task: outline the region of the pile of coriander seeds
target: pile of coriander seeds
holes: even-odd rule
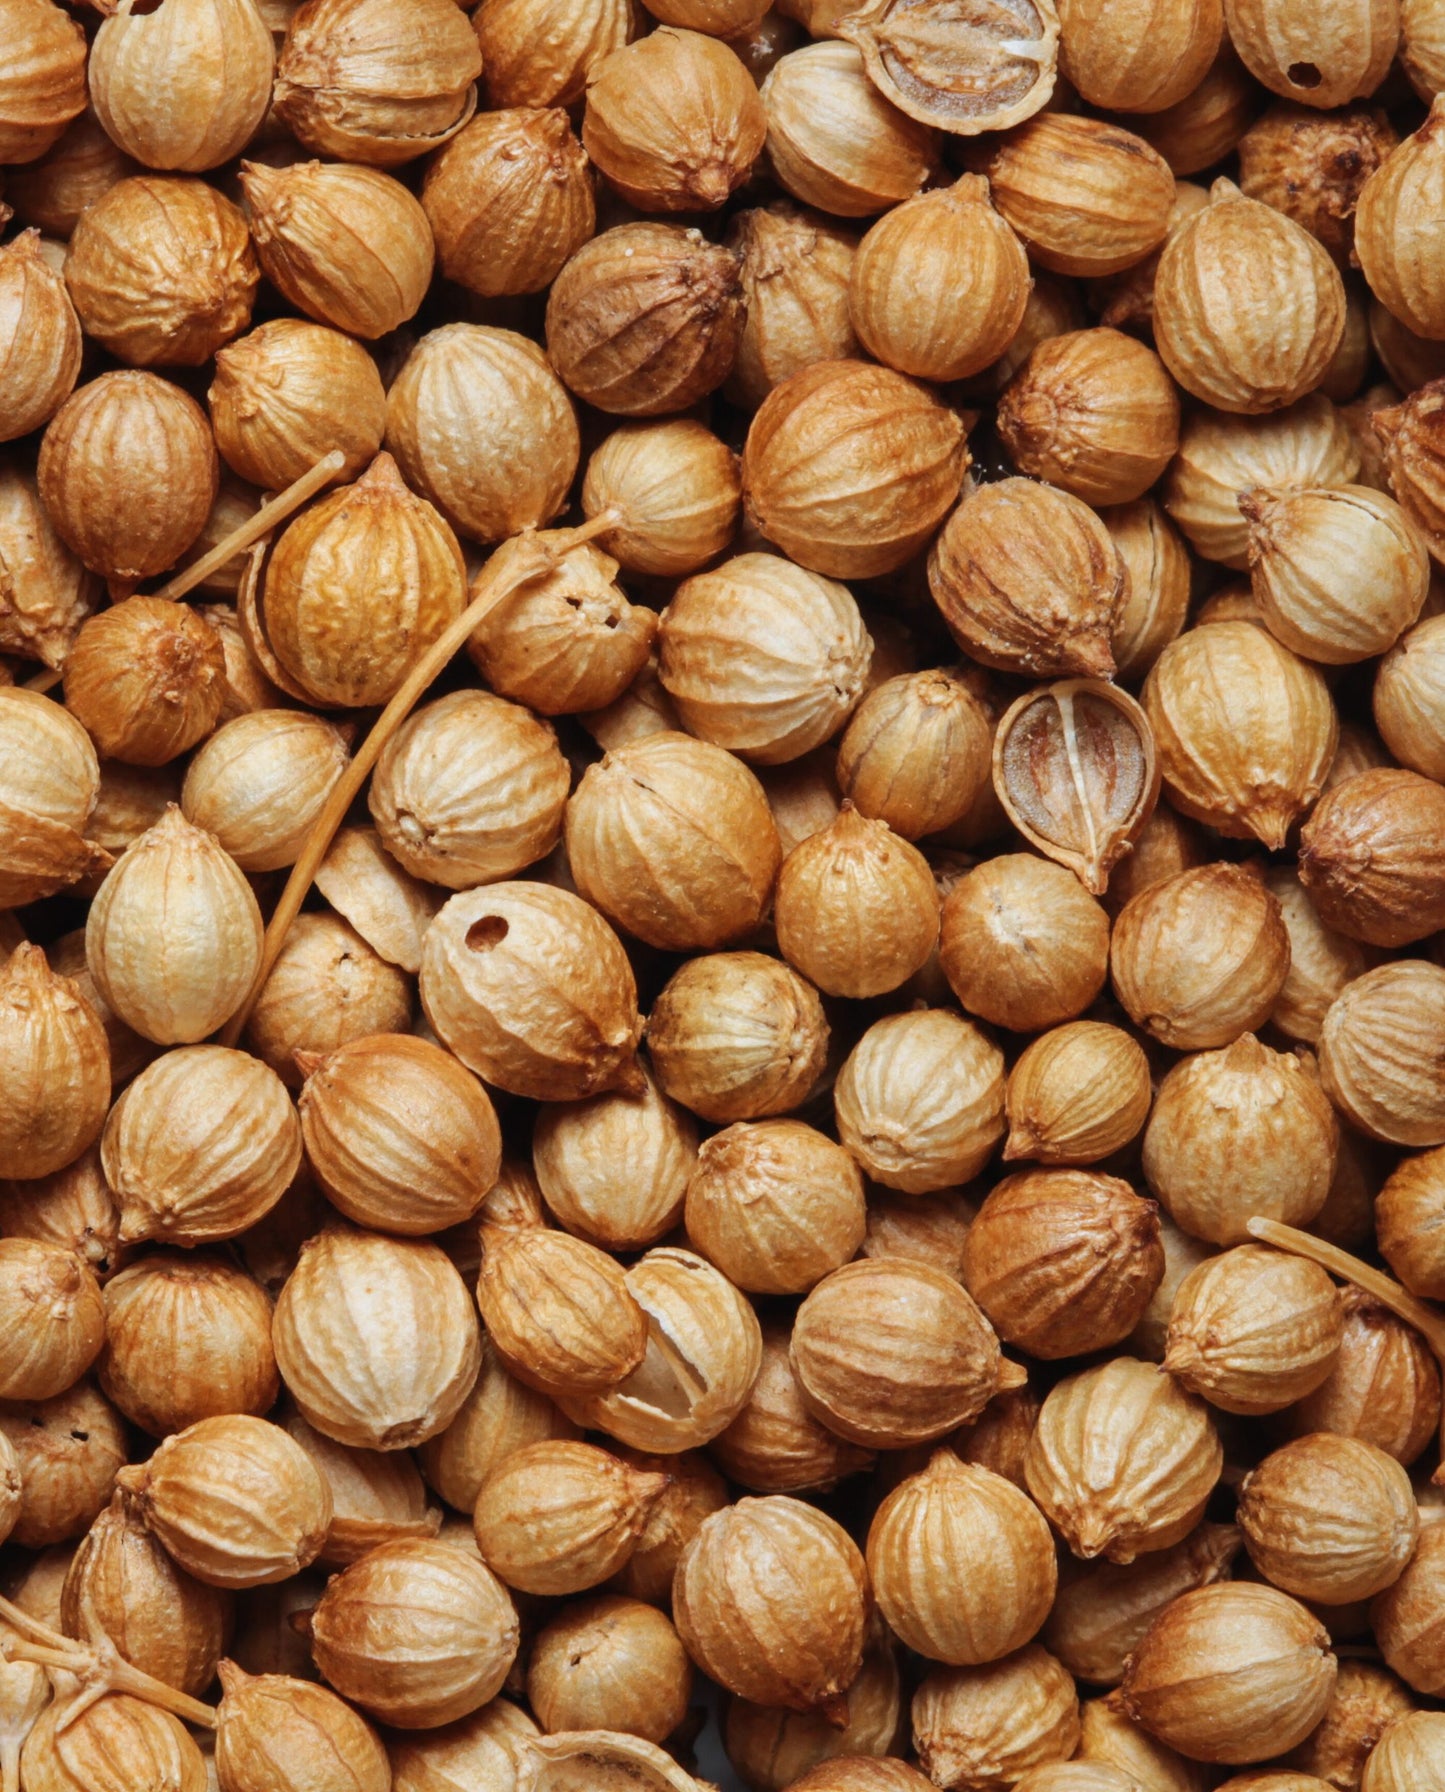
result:
[[[1445,0],[651,0],[0,0],[0,1787],[5,1792],[1291,1792],[1445,1792],[1445,548]]]

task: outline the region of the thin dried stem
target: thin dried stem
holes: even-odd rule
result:
[[[235,529],[199,559],[151,595],[169,601],[181,599],[237,554],[247,550],[323,488],[345,466],[345,457],[341,450],[333,450],[287,488],[260,507],[254,515]]]
[[[276,961],[290,927],[347,812],[386,745],[424,693],[489,612],[522,585],[550,573],[569,552],[617,524],[617,512],[608,509],[582,525],[541,535],[530,531],[519,538],[523,549],[499,567],[496,555],[477,577],[470,604],[418,661],[388,704],[330,795],[296,862],[266,930],[258,971],[246,999],[219,1034],[221,1044],[234,1046]]]
[[[97,1699],[111,1693],[124,1693],[164,1709],[188,1722],[213,1728],[217,1722],[215,1709],[183,1693],[123,1660],[107,1637],[86,1646],[57,1632],[0,1596],[0,1617],[20,1634],[15,1638],[0,1636],[0,1654],[7,1660],[24,1660],[74,1675],[82,1687],[58,1729],[73,1723]]]
[[[1423,1336],[1436,1356],[1445,1364],[1445,1315],[1411,1294],[1392,1279],[1334,1244],[1278,1222],[1257,1216],[1247,1222],[1251,1235],[1284,1251],[1306,1258],[1372,1296]]]

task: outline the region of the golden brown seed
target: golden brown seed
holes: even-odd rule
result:
[[[6,652],[40,660],[52,667],[62,664],[78,628],[95,606],[96,582],[61,541],[39,498],[34,477],[12,462],[0,461],[0,645]]]
[[[557,843],[571,777],[551,727],[525,709],[481,690],[456,691],[416,710],[385,744],[372,780],[369,807],[384,846],[414,876],[455,890],[509,878],[548,853]]]
[[[1123,1708],[1165,1742],[1195,1758],[1235,1765],[1266,1759],[1300,1743],[1325,1714],[1333,1689],[1337,1665],[1325,1629],[1301,1604],[1270,1587],[1229,1583],[1187,1593],[1162,1612],[1131,1659],[1123,1686]]]
[[[1174,180],[1163,158],[1136,134],[1106,121],[1046,111],[1007,135],[984,165],[996,206],[1029,248],[1032,261],[1054,273],[1095,277],[1115,273],[1139,261],[1164,240],[1174,196]]]
[[[1142,1129],[1152,1098],[1148,1060],[1138,1042],[1120,1028],[1082,1019],[1050,1030],[1028,1045],[1009,1075],[1006,1099],[1009,1132],[1003,1155],[1005,1159],[1033,1159],[1052,1164],[1094,1163],[1123,1148]]]
[[[626,416],[656,416],[684,409],[720,386],[731,366],[742,324],[737,257],[730,251],[705,241],[700,232],[662,223],[642,222],[620,225],[583,244],[556,277],[547,301],[545,331],[548,356],[564,384],[579,397],[605,411]]]
[[[312,1646],[318,1668],[342,1696],[380,1721],[402,1729],[430,1729],[476,1712],[501,1689],[518,1648],[518,1617],[505,1588],[476,1555],[433,1539],[407,1539],[385,1543],[332,1579],[311,1617]]]
[[[938,938],[939,898],[932,874],[921,853],[880,821],[869,820],[846,801],[836,820],[792,849],[778,874],[773,910],[779,945],[785,957],[825,994],[855,997],[878,995],[897,988],[924,965]]]
[[[983,1667],[939,1669],[929,1674],[913,1697],[911,1712],[914,1746],[932,1784],[960,1792],[979,1785],[1013,1785],[1033,1767],[1069,1759],[1080,1735],[1078,1696],[1071,1677],[1056,1659],[1035,1643],[1000,1661]]]
[[[585,1393],[615,1386],[641,1363],[646,1347],[646,1319],[628,1292],[621,1267],[603,1251],[579,1238],[538,1227],[513,1228],[489,1227],[485,1235],[477,1298],[488,1334],[513,1373],[543,1392]]]
[[[1296,102],[1273,105],[1239,142],[1240,186],[1246,196],[1265,202],[1294,220],[1319,240],[1342,267],[1347,264],[1353,240],[1353,217],[1361,188],[1399,142],[1383,113],[1360,106],[1324,115]]]
[[[386,1751],[391,1764],[393,1792],[449,1792],[469,1776],[508,1791],[515,1786],[523,1763],[532,1759],[531,1741],[540,1734],[534,1721],[519,1707],[499,1696],[471,1715],[434,1731],[416,1732],[390,1741]]]
[[[668,1100],[647,1072],[641,1094],[606,1093],[584,1102],[543,1108],[533,1132],[533,1165],[550,1212],[569,1231],[612,1250],[638,1250],[655,1243],[678,1222],[697,1151],[696,1130],[690,1118]]]
[[[440,270],[447,278],[486,297],[542,291],[595,229],[595,205],[587,161],[563,110],[519,108],[486,112],[474,119],[433,159],[422,187],[422,201],[435,237]]]
[[[1189,97],[1205,76],[1219,46],[1223,28],[1222,10],[1215,0],[1138,0],[1124,7],[1107,4],[1107,0],[1062,0],[1059,10],[1063,34],[1059,54],[1061,71],[1090,104],[1109,110],[1155,114]]]
[[[1182,1051],[1225,1045],[1267,1020],[1288,971],[1290,942],[1275,899],[1251,873],[1229,864],[1216,864],[1184,872],[1136,895],[1118,915],[1111,941],[1111,971],[1116,994],[1136,1023],[1162,1042]]]
[[[737,523],[742,495],[739,458],[711,432],[692,419],[683,418],[650,424],[623,424],[613,431],[590,456],[580,494],[583,513],[591,519],[611,510],[619,519],[597,538],[598,545],[630,572],[676,575],[694,572],[729,545]]]
[[[864,696],[840,741],[837,770],[840,789],[863,815],[884,822],[909,841],[948,828],[969,813],[988,783],[992,722],[986,707],[963,677],[942,667],[885,679]]]
[[[127,1462],[126,1428],[119,1415],[88,1381],[81,1381],[64,1393],[44,1402],[17,1403],[0,1411],[0,1426],[19,1465],[21,1502],[8,1541],[36,1550],[82,1535],[110,1499],[117,1471]],[[49,1614],[58,1619],[58,1608]]]
[[[748,515],[761,533],[801,565],[833,577],[863,578],[895,570],[922,548],[957,497],[969,459],[962,420],[926,389],[899,373],[852,359],[807,365],[772,390],[754,415],[743,453],[744,499]]]
[[[435,1435],[452,1420],[477,1377],[481,1354],[476,1312],[460,1275],[437,1245],[420,1240],[387,1237],[337,1224],[307,1240],[277,1299],[273,1338],[280,1374],[305,1419],[325,1436],[357,1448],[401,1450]]]
[[[282,1674],[249,1675],[234,1662],[226,1661],[219,1667],[223,1692],[217,1713],[215,1760],[222,1785],[259,1786],[286,1776],[301,1777],[318,1792],[384,1792],[391,1782],[387,1753],[379,1737],[359,1714],[326,1688]]]
[[[500,1164],[500,1138],[493,1109],[484,1089],[453,1057],[428,1041],[383,1032],[346,1045],[310,1067],[298,1106],[307,1158],[329,1198],[356,1224],[407,1234],[430,1233],[471,1218],[495,1181]]]
[[[659,628],[659,675],[689,731],[758,763],[777,763],[797,757],[833,735],[863,689],[872,645],[847,588],[771,555],[746,554],[684,582],[663,614]]]
[[[120,1792],[122,1788],[175,1788],[175,1792],[206,1792],[207,1770],[201,1751],[179,1720],[160,1707],[122,1693],[105,1697],[73,1714],[71,1723],[62,1726],[68,1702],[56,1699],[40,1714],[25,1742],[23,1756],[25,1780],[39,1792]]]
[[[0,159],[7,163],[31,163],[47,151],[76,116],[83,111],[86,101],[86,41],[79,23],[59,7],[40,0],[7,0],[4,23],[8,41],[26,51],[10,58],[0,88]]]
[[[724,240],[741,258],[740,277],[747,314],[726,393],[751,408],[761,403],[776,384],[813,362],[854,357],[858,348],[849,310],[850,275],[857,243],[855,237],[832,220],[784,199],[735,214]]]
[[[1375,92],[1394,57],[1398,32],[1397,9],[1374,0],[1349,0],[1326,18],[1308,18],[1267,0],[1224,0],[1230,38],[1249,71],[1269,89],[1313,108],[1328,109]]]
[[[867,217],[913,196],[931,174],[937,159],[936,133],[889,102],[867,77],[863,57],[852,44],[812,43],[779,58],[762,84],[762,99],[767,113],[767,153],[780,184],[795,198],[836,216]]]
[[[752,1294],[802,1294],[855,1255],[866,1232],[862,1174],[845,1151],[824,1135],[796,1120],[767,1120],[730,1126],[703,1143],[687,1184],[685,1222],[690,1241],[738,1287]]]
[[[802,1105],[823,1071],[830,1032],[817,992],[788,965],[757,952],[702,954],[681,966],[654,1001],[647,1023],[646,1041],[658,1083],[667,1095],[704,1119],[724,1123],[788,1112]]]
[[[1242,1245],[1201,1262],[1184,1280],[1176,1294],[1168,1330],[1165,1366],[1180,1382],[1225,1411],[1252,1414],[1275,1412],[1315,1391],[1331,1372],[1343,1338],[1344,1311],[1339,1291],[1319,1266],[1253,1245]]]
[[[789,1351],[806,1407],[839,1437],[866,1448],[900,1449],[928,1442],[977,1417],[994,1393],[1023,1379],[1000,1356],[996,1334],[958,1281],[932,1265],[896,1258],[853,1262],[825,1277],[806,1298],[795,1320]]]
[[[510,331],[454,322],[425,334],[407,357],[388,394],[387,441],[410,485],[430,499],[461,534],[486,544],[550,521],[560,511],[577,465],[580,442],[570,399],[537,344]]]
[[[1038,1630],[1053,1599],[1057,1577],[1052,1539],[1043,1516],[1023,1492],[989,1470],[960,1462],[951,1451],[939,1449],[923,1472],[906,1478],[881,1505],[868,1531],[867,1558],[870,1580],[884,1616],[899,1639],[931,1660],[966,1666],[996,1660],[1029,1641]]]
[[[797,1710],[845,1710],[842,1695],[862,1664],[867,1575],[862,1556],[843,1528],[814,1508],[786,1496],[744,1500],[706,1520],[680,1557],[674,1584],[674,1619],[688,1651],[711,1676],[740,1697]]]
[[[667,951],[722,945],[755,927],[771,893],[781,851],[761,786],[739,761],[719,747],[678,733],[662,733],[622,746],[587,771],[567,807],[566,834],[569,861],[579,890],[624,930]]]
[[[0,903],[7,911],[53,893],[106,866],[106,859],[84,834],[99,798],[100,774],[93,744],[82,727],[59,703],[23,687],[0,687],[0,798],[6,823],[0,834]]]
[[[1104,524],[1082,501],[1052,487],[1013,477],[973,488],[949,518],[929,553],[929,588],[954,638],[971,657],[997,669],[1034,677],[1075,675],[1109,677],[1115,669],[1109,641],[1121,612],[1124,594],[1124,566]]]
[[[1265,631],[1241,619],[1192,628],[1164,649],[1145,683],[1143,701],[1157,747],[1160,772],[1172,803],[1186,814],[1233,838],[1253,836],[1275,851],[1283,846],[1291,825],[1318,797],[1336,753],[1339,723],[1324,676]]]
[[[421,967],[422,1006],[442,1041],[470,1068],[494,1086],[541,1100],[581,1099],[606,1089],[638,1087],[635,1048],[641,1032],[633,974],[618,937],[591,905],[562,890],[536,883],[506,883],[452,897],[426,935]]]
[[[121,1212],[121,1237],[126,1243],[149,1238],[190,1246],[230,1239],[256,1223],[278,1202],[299,1167],[302,1133],[288,1094],[274,1072],[242,1051],[202,1044],[163,1053],[129,1084],[109,1114],[101,1144],[102,1165]]]
[[[398,327],[416,312],[431,280],[434,239],[419,201],[397,181],[376,169],[344,163],[300,162],[279,170],[258,162],[243,162],[240,175],[252,236],[263,271],[291,303],[317,321],[370,340]]]
[[[1424,536],[1396,502],[1361,485],[1299,490],[1279,494],[1241,493],[1238,504],[1249,525],[1249,554],[1253,592],[1270,630],[1296,652],[1328,664],[1348,664],[1387,651],[1419,615],[1429,586],[1429,560]],[[1370,595],[1363,603],[1353,585],[1347,591],[1341,568],[1347,565]]]
[[[95,1276],[83,1262],[60,1246],[25,1238],[0,1239],[0,1320],[9,1339],[7,1358],[0,1380],[0,1396],[12,1400],[46,1400],[71,1387],[90,1366],[102,1346],[106,1318]]]
[[[605,1595],[566,1607],[537,1637],[527,1665],[528,1699],[547,1732],[606,1729],[661,1742],[676,1729],[686,1714],[693,1680],[691,1663],[668,1617],[641,1601]]]
[[[1149,1184],[1178,1226],[1194,1236],[1222,1246],[1246,1242],[1250,1217],[1258,1214],[1296,1226],[1307,1225],[1322,1209],[1335,1171],[1339,1124],[1312,1070],[1293,1055],[1275,1052],[1247,1033],[1222,1050],[1200,1053],[1178,1062],[1162,1080],[1143,1140],[1143,1165]]]
[[[275,110],[308,150],[343,160],[389,166],[408,161],[448,140],[476,107],[476,81],[482,70],[482,55],[467,21],[438,0],[408,0],[404,6],[377,4],[375,0],[311,0],[291,17],[277,63]]]
[[[1445,892],[1437,856],[1445,807],[1443,787],[1415,772],[1383,768],[1346,779],[1324,797],[1301,834],[1300,877],[1326,926],[1375,946],[1396,947],[1422,939],[1445,923]]]
[[[177,386],[150,373],[126,370],[103,374],[79,388],[52,418],[41,444],[36,474],[41,498],[60,538],[89,569],[129,585],[169,569],[195,540],[206,520],[218,486],[218,463],[209,424],[200,406]]]
[[[1059,1383],[1045,1401],[1024,1462],[1029,1491],[1075,1554],[1089,1560],[1103,1554],[1120,1565],[1183,1540],[1197,1525],[1223,1466],[1223,1449],[1207,1407],[1160,1369],[1128,1357],[1118,1357]]]
[[[1374,1601],[1370,1610],[1371,1627],[1386,1664],[1416,1691],[1435,1697],[1445,1683],[1445,1657],[1442,1653],[1439,1618],[1441,1586],[1445,1576],[1445,1526],[1425,1524],[1415,1556],[1397,1581]]]
[[[282,318],[263,324],[217,352],[215,375],[208,394],[212,424],[221,456],[239,477],[265,489],[278,490],[294,482],[327,452],[340,448],[347,458],[337,480],[355,480],[378,454],[385,426],[385,397],[376,364],[361,344],[341,332],[298,319]]]
[[[963,1008],[993,1024],[1030,1033],[1076,1017],[1096,998],[1106,979],[1108,962],[1108,921],[1102,906],[1091,898],[1071,871],[1029,854],[1007,854],[987,861],[959,880],[943,905],[939,947],[940,964]]]
[[[274,58],[272,36],[256,7],[245,0],[182,0],[182,4],[136,13],[129,10],[106,16],[96,37],[88,76],[92,102],[105,131],[130,155],[148,167],[196,173],[214,168],[241,152],[260,125],[270,100]],[[166,94],[165,104],[156,104],[157,91]]]
[[[1420,1712],[1403,1717],[1388,1727],[1365,1763],[1361,1792],[1406,1792],[1406,1788],[1419,1788],[1421,1792],[1428,1792],[1430,1775],[1438,1775],[1437,1762],[1445,1742],[1445,1724],[1440,1713]]]
[[[211,1683],[233,1620],[232,1600],[225,1591],[202,1583],[176,1566],[158,1540],[144,1527],[125,1493],[118,1493],[81,1541],[65,1577],[60,1604],[61,1625],[69,1636],[88,1637],[97,1627],[125,1661],[182,1692],[199,1696]]]
[[[292,709],[261,709],[239,716],[218,728],[190,761],[181,795],[182,811],[193,825],[211,833],[244,871],[278,870],[295,862],[331,791],[349,764],[347,733],[321,717]]]
[[[1440,721],[1445,712],[1440,683],[1442,670],[1441,649],[1445,641],[1445,619],[1432,615],[1407,631],[1380,663],[1375,676],[1373,707],[1375,720],[1385,744],[1400,763],[1436,781],[1445,771],[1445,734]]]
[[[1442,994],[1445,990],[1445,972],[1425,960],[1401,960],[1365,972],[1345,987],[1326,1013],[1319,1040],[1321,1076],[1324,1088],[1344,1116],[1370,1137],[1396,1144],[1418,1147],[1445,1143],[1445,1080],[1439,1071]]]
[[[918,378],[946,381],[964,378],[992,364],[1010,345],[1023,319],[1028,293],[1028,259],[1021,243],[990,203],[986,181],[968,174],[950,188],[924,194],[893,208],[867,232],[851,265],[848,306],[852,325],[867,351],[887,365]]]
[[[1252,1561],[1269,1581],[1290,1594],[1332,1606],[1372,1597],[1397,1579],[1415,1551],[1420,1525],[1413,1491],[1404,1469],[1384,1452],[1362,1441],[1325,1434],[1298,1440],[1269,1455],[1247,1476],[1240,1489],[1239,1520]]]
[[[1343,1291],[1344,1323],[1340,1347],[1326,1379],[1309,1395],[1288,1410],[1289,1429],[1299,1437],[1323,1431],[1356,1438],[1380,1448],[1407,1467],[1416,1460],[1438,1429],[1441,1397],[1439,1367],[1420,1335],[1359,1290],[1348,1287]]]
[[[1004,1131],[1004,1068],[1002,1055],[977,1025],[947,1010],[927,1009],[882,1018],[866,1031],[840,1071],[834,1096],[840,1138],[872,1179],[911,1194],[929,1193],[968,1181],[984,1166]]]
[[[147,767],[165,764],[196,745],[215,728],[225,696],[224,656],[219,638],[187,605],[135,595],[88,619],[80,629],[65,668],[65,702],[106,757]]]
[[[1043,1360],[1079,1355],[1120,1343],[1136,1326],[1165,1269],[1156,1208],[1120,1180],[1091,1171],[1035,1169],[1007,1177],[990,1192],[969,1229],[963,1252],[963,1282],[1003,1340]]]
[[[589,542],[563,553],[553,571],[518,584],[489,608],[468,642],[468,652],[492,690],[545,716],[604,708],[625,695],[643,669],[658,625],[655,611],[630,603],[616,580],[618,562]],[[525,537],[497,549],[497,572],[519,553],[532,552]],[[701,426],[680,424],[659,427],[685,429]]]
[[[8,1178],[28,1179],[47,1176],[73,1162],[96,1138],[109,1100],[110,1056],[103,1026],[72,981],[51,972],[41,948],[22,942],[0,969],[0,1068],[7,1096],[0,1114],[0,1172]]]
[[[1319,386],[1344,333],[1345,295],[1339,273],[1320,244],[1294,222],[1261,202],[1245,198],[1229,180],[1219,180],[1211,187],[1211,204],[1179,229],[1164,248],[1156,280],[1154,314],[1155,343],[1167,367],[1184,390],[1224,411],[1251,414],[1287,406]]]
[[[1439,1298],[1445,1279],[1440,1260],[1440,1234],[1442,1199],[1445,1194],[1445,1153],[1438,1149],[1403,1159],[1381,1187],[1375,1207],[1380,1249],[1396,1275],[1411,1292],[1423,1298]]]
[[[534,1594],[570,1594],[598,1585],[622,1567],[636,1545],[652,1508],[666,1485],[665,1475],[635,1468],[602,1448],[560,1439],[529,1444],[511,1453],[491,1470],[480,1486],[474,1513],[475,1534],[483,1558],[508,1586]]]
[[[65,261],[66,284],[86,332],[117,358],[133,366],[198,366],[248,326],[260,273],[241,211],[206,181],[136,176],[116,183],[81,214],[71,237]]]
[[[412,995],[410,979],[371,949],[363,938],[333,914],[301,914],[292,924],[275,965],[258,996],[246,1030],[247,1045],[294,1091],[304,1081],[296,1065],[296,1053],[324,1055],[376,1032],[403,1032],[412,1022]]]
[[[429,503],[407,489],[390,454],[380,454],[358,481],[325,497],[286,527],[266,566],[254,648],[266,644],[278,663],[277,677],[310,703],[353,706],[381,703],[393,693],[419,657],[465,607],[465,574],[460,548],[448,524]]]
[[[180,1431],[201,1419],[233,1413],[264,1415],[274,1403],[280,1387],[271,1340],[272,1304],[258,1283],[217,1254],[162,1251],[149,1253],[109,1280],[104,1294],[106,1335],[97,1375],[104,1392],[131,1422],[158,1438]]]
[[[1120,504],[1139,498],[1160,476],[1179,447],[1179,401],[1175,387],[1158,356],[1133,339],[1111,329],[1093,329],[1055,336],[1037,347],[999,400],[998,427],[1001,441],[1019,472],[1056,484],[1094,506]]]
[[[443,901],[440,892],[409,877],[381,845],[374,828],[342,827],[316,874],[317,889],[386,962],[414,974],[420,967],[422,936]]]
[[[624,199],[646,212],[692,212],[717,209],[746,180],[763,146],[768,120],[750,74],[734,51],[715,37],[667,24],[608,56],[589,71],[582,139],[588,157]]]
[[[59,277],[42,259],[37,231],[26,231],[0,252],[0,401],[0,440],[11,441],[46,423],[71,393],[79,371],[81,346],[75,310]]]
[[[474,28],[483,53],[487,89],[495,105],[535,107],[569,104],[583,96],[588,71],[613,50],[628,42],[639,26],[625,3],[614,0],[588,0],[583,6],[557,6],[554,0],[500,0],[475,17]]]
[[[331,1493],[300,1447],[279,1427],[256,1417],[230,1415],[205,1419],[166,1439],[146,1464],[122,1470],[116,1482],[134,1500],[137,1513],[184,1570],[213,1587],[251,1588],[291,1577],[314,1560],[323,1543],[332,1515]]]

